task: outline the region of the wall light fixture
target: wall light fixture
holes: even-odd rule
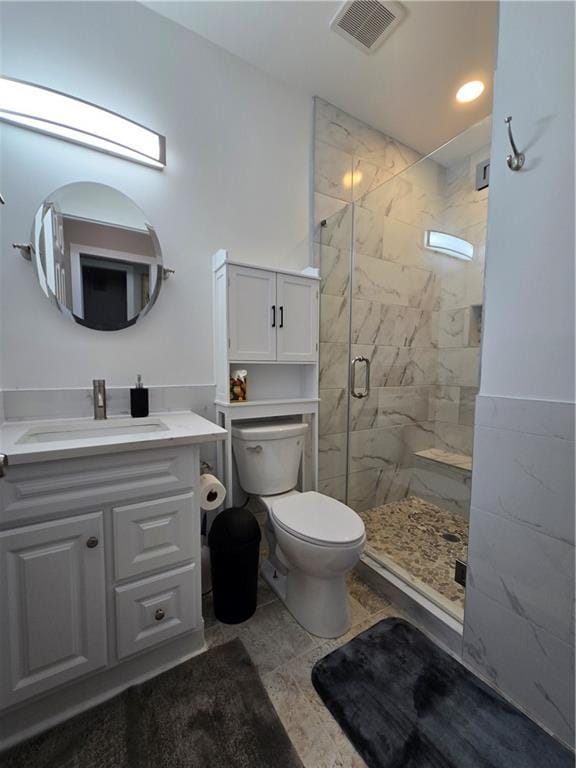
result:
[[[425,247],[429,249],[457,258],[468,261],[472,260],[474,253],[474,245],[463,239],[450,234],[431,230],[426,230],[425,235]]]
[[[0,120],[47,134],[159,169],[165,168],[165,137],[126,118],[88,102],[47,88],[6,77],[0,77]]]

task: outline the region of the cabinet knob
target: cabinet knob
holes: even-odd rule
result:
[[[99,543],[99,539],[95,536],[92,536],[87,539],[86,544],[87,547],[92,549],[97,547]]]
[[[163,609],[159,608],[160,609],[157,609],[155,613],[155,617],[156,621],[161,621],[165,616],[165,612]]]

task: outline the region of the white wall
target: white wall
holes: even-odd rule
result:
[[[574,745],[574,163],[574,4],[565,2],[505,2],[500,4],[498,63],[496,75],[486,260],[485,307],[481,384],[476,411],[471,520],[464,630],[464,659],[563,741]],[[508,150],[504,119],[511,114],[518,146],[527,152],[524,170],[512,173],[505,164]]]
[[[88,386],[93,377],[105,377],[111,385],[126,385],[141,371],[149,385],[213,383],[211,327],[211,253],[224,246],[239,258],[265,264],[302,267],[308,263],[309,191],[312,101],[176,24],[135,3],[5,3],[0,4],[2,71],[7,75],[52,87],[117,111],[164,134],[167,139],[167,168],[161,172],[15,127],[2,125],[2,192],[6,198],[1,239],[3,356],[1,364],[3,389]],[[166,283],[155,309],[136,327],[115,333],[101,333],[70,324],[50,306],[35,283],[33,270],[10,246],[12,241],[27,241],[36,208],[47,195],[65,183],[87,180],[110,184],[133,198],[157,230],[167,265],[176,269],[176,275]]]
[[[500,33],[495,90],[486,283],[486,308],[481,390],[484,394],[574,401],[574,38],[573,4],[565,2],[502,2],[500,6]],[[517,145],[526,152],[526,164],[521,172],[510,172],[505,159],[510,150],[503,120],[512,115],[512,126]]]

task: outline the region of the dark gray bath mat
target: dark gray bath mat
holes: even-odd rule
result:
[[[400,619],[385,619],[318,662],[312,670],[312,680],[315,688],[334,717],[370,768],[574,768],[574,756],[559,744],[411,625]]]
[[[47,732],[0,756],[0,768],[271,768],[303,768],[301,763],[270,701],[253,664],[240,640],[234,640],[209,651]]]

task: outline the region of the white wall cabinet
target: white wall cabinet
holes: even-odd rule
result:
[[[277,325],[277,352],[276,359],[280,362],[312,362],[316,361],[318,354],[319,287],[317,281],[293,275],[283,274],[277,274],[276,279]]]
[[[318,354],[318,312],[319,288],[317,279],[288,273],[280,273],[246,266],[228,265],[228,278],[227,307],[229,350],[228,355],[231,362],[250,362],[267,361],[312,363],[316,361]]]
[[[234,266],[230,268],[228,278],[228,308],[229,357],[234,360],[268,361],[276,359],[277,335],[276,300],[276,273],[258,269]]]
[[[104,666],[107,661],[107,639],[102,512],[62,520],[46,522],[0,533],[0,562],[2,571],[0,597],[0,655],[2,666],[0,686],[0,706],[11,705]]]
[[[215,403],[218,423],[227,430],[226,440],[217,454],[217,471],[227,487],[227,503],[233,506],[237,484],[234,474],[231,431],[234,421],[278,417],[299,418],[308,421],[309,427],[300,484],[303,490],[316,490],[318,478],[318,403],[319,292],[320,278],[317,269],[310,268],[302,272],[261,267],[231,260],[228,251],[222,249],[213,255],[213,317],[216,394]],[[239,367],[247,371],[247,399],[243,401],[231,400],[230,375]]]

